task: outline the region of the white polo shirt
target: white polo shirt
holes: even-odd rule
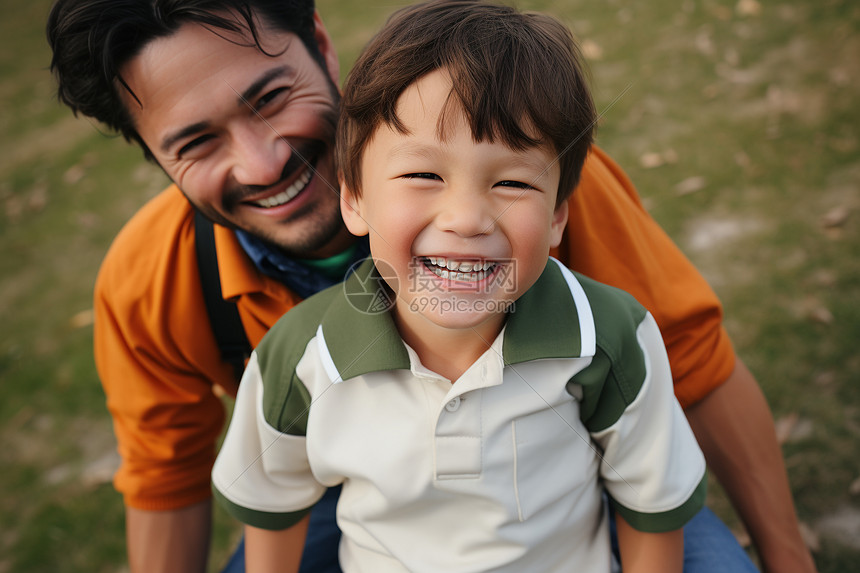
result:
[[[570,572],[609,572],[610,564],[609,534],[601,492],[632,526],[648,532],[678,529],[702,507],[705,495],[705,462],[674,395],[668,361],[655,320],[626,293],[587,279],[550,260],[536,284],[515,303],[503,330],[487,351],[454,383],[423,367],[414,351],[403,343],[383,303],[387,296],[373,265],[367,262],[343,284],[312,297],[289,312],[271,329],[252,357],[242,381],[231,424],[212,473],[215,495],[236,518],[258,527],[282,530],[301,519],[329,486],[344,484],[336,515],[343,534],[339,557],[344,572]]]

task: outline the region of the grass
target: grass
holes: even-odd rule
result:
[[[816,560],[822,573],[852,570],[860,558],[860,533],[838,516],[860,514],[860,385],[860,216],[860,110],[855,103],[860,95],[860,7],[849,0],[768,3],[749,0],[611,1],[521,1],[520,6],[549,11],[569,23],[582,42],[592,68],[594,92],[603,116],[597,140],[629,173],[652,213],[708,278],[725,304],[728,327],[738,351],[757,376],[786,435],[784,452],[800,517],[817,538]],[[0,512],[0,571],[123,571],[125,561],[122,504],[109,482],[115,444],[92,360],[91,291],[97,267],[113,236],[138,206],[164,186],[164,176],[141,161],[140,152],[70,114],[54,102],[43,28],[50,1],[0,0],[0,305],[3,326],[0,342]],[[318,3],[347,71],[361,46],[395,6],[345,0],[324,0]],[[212,569],[225,558],[236,527],[218,511]],[[738,523],[718,488],[713,488],[711,503],[733,527]]]

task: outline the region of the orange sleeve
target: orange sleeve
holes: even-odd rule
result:
[[[177,509],[210,498],[210,472],[215,456],[216,441],[226,418],[221,400],[213,392],[213,381],[232,382],[231,368],[220,360],[199,290],[191,213],[180,193],[167,191],[145,206],[119,234],[103,263],[96,283],[94,348],[96,363],[113,420],[122,462],[114,481],[127,505],[146,510]]]
[[[722,307],[717,297],[701,275],[644,209],[632,184],[618,166],[603,152],[595,146],[586,161],[580,183],[569,203],[569,221],[562,243],[552,254],[572,268],[597,280],[627,290],[653,314],[660,327],[671,363],[676,395],[682,406],[686,407],[699,401],[728,378],[734,366],[734,351],[722,323]]]

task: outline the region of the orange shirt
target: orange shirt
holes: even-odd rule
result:
[[[232,367],[221,361],[203,301],[196,262],[192,209],[177,187],[171,186],[143,207],[119,233],[103,263],[95,289],[95,358],[118,440],[122,463],[114,482],[129,506],[150,510],[177,509],[210,497],[210,473],[225,415],[221,401],[212,391],[216,384],[235,397],[236,387]],[[596,147],[586,162],[581,182],[571,201],[567,234],[553,255],[580,272],[631,292],[657,319],[671,360],[677,398],[685,407],[699,400],[728,377],[734,366],[734,352],[723,326],[720,302],[696,270],[645,211],[624,172]],[[261,274],[243,252],[232,232],[216,225],[215,238],[224,297],[238,300],[239,312],[251,344],[255,346],[275,321],[301,299],[280,283]]]

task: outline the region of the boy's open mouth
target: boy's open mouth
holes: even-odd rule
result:
[[[469,260],[460,260],[450,259],[443,257],[421,257],[422,262],[426,268],[437,276],[443,279],[470,282],[478,282],[493,274],[498,264],[491,261]]]

